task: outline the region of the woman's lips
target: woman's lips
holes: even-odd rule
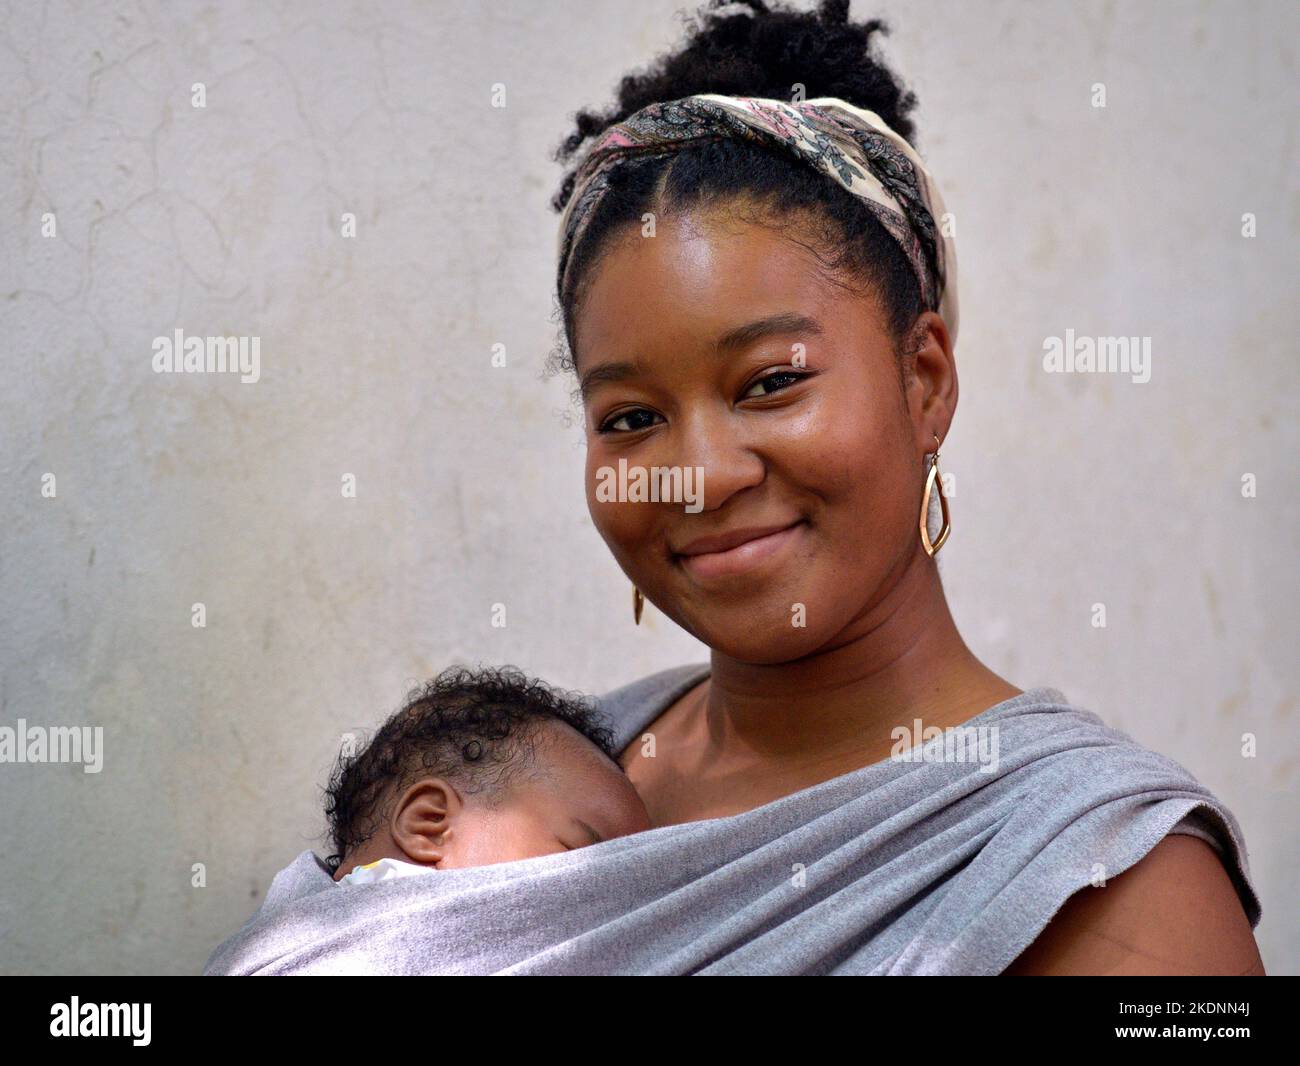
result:
[[[799,535],[804,525],[802,519],[792,525],[768,534],[758,536],[725,550],[678,555],[681,565],[696,579],[705,579],[732,576],[748,572],[765,562],[790,545]]]

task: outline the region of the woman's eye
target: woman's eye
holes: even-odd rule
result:
[[[809,375],[805,373],[790,371],[780,371],[757,380],[742,397],[741,399],[767,395],[788,387],[795,382]],[[762,392],[757,393],[753,390],[763,388]]]
[[[604,433],[611,432],[631,432],[642,429],[654,424],[653,419],[660,417],[653,412],[645,409],[633,409],[621,412],[606,419],[598,428],[598,432]]]

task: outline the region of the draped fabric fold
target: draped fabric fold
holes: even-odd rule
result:
[[[1036,688],[987,710],[964,725],[994,730],[997,764],[923,758],[873,764],[736,816],[668,826],[563,853],[484,867],[443,871],[360,886],[338,886],[313,851],[305,851],[277,875],[260,910],[210,957],[204,974],[998,974],[1030,944],[1064,902],[1102,872],[1111,879],[1136,863],[1169,832],[1196,834],[1222,855],[1253,928],[1261,916],[1241,829],[1232,813],[1180,765],[1141,746],[1050,688]],[[676,698],[706,676],[709,667],[692,665],[650,676],[602,698],[621,747],[631,742]]]

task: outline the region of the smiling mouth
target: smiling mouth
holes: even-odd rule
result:
[[[753,570],[775,557],[798,539],[806,522],[801,519],[788,526],[769,532],[756,531],[756,535],[737,543],[714,550],[699,551],[692,545],[687,545],[687,551],[675,553],[675,558],[690,575],[698,580],[736,576]],[[720,538],[707,538],[699,543],[700,547],[713,547],[709,540],[724,543],[737,540],[737,536]]]

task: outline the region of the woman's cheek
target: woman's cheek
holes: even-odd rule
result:
[[[609,461],[601,460],[588,463],[586,490],[588,510],[595,528],[619,563],[626,569],[638,556],[652,532],[652,507],[648,505],[608,498],[609,479],[599,476],[600,468],[607,466],[617,470],[617,459]]]
[[[878,554],[883,561],[894,554],[899,538],[905,536],[911,487],[900,451],[899,413],[890,407],[882,411],[877,404],[860,403],[849,405],[823,420],[817,438],[811,486],[824,501],[825,518],[833,527],[831,539],[837,556],[855,560],[859,566]]]
[[[785,449],[791,463],[805,474],[825,496],[838,500],[855,497],[880,474],[879,463],[889,452],[887,445],[896,431],[893,427],[884,425],[885,415],[872,404],[839,392],[810,407],[787,428]]]

